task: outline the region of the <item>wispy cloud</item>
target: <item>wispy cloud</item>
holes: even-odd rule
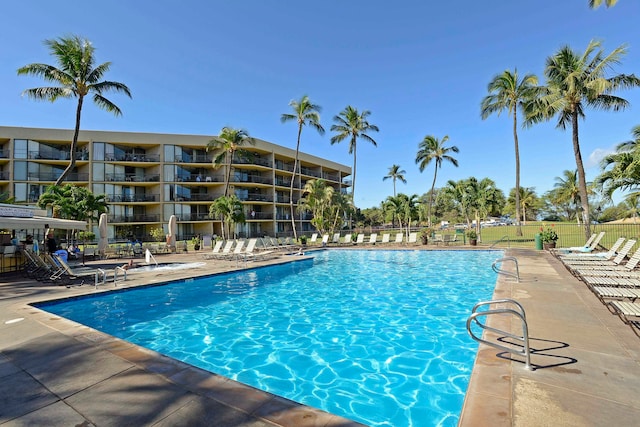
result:
[[[612,148],[598,148],[592,151],[588,158],[588,160],[585,165],[586,168],[592,168],[598,166],[603,158],[610,154],[614,153],[616,149]]]

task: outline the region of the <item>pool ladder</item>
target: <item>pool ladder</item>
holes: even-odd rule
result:
[[[503,258],[495,260],[491,266],[492,270],[499,274],[506,275],[504,276],[515,278],[518,283],[520,282],[519,270],[518,261],[516,257],[508,256]],[[513,262],[515,265],[515,273],[510,271],[506,271],[499,268],[506,262]]]
[[[531,364],[530,355],[528,328],[525,312],[521,304],[515,300],[511,299],[499,299],[489,301],[479,302],[473,307],[472,312],[466,323],[467,330],[472,339],[478,342],[485,344],[503,351],[522,356],[525,358],[525,369],[530,370],[534,370]],[[515,316],[521,320],[522,330],[522,336],[512,334],[512,333],[488,326],[480,321],[480,318],[485,318],[497,314],[506,314]],[[522,349],[507,346],[493,341],[489,341],[485,336],[481,337],[477,336],[471,328],[473,323],[485,331],[494,332],[494,333],[511,338],[522,343]],[[479,308],[488,306],[488,310],[478,311]],[[504,307],[491,307],[500,304]]]

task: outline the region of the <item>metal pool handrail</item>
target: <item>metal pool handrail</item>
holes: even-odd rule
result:
[[[525,369],[530,370],[534,370],[530,361],[530,353],[528,329],[525,312],[523,306],[515,300],[511,299],[499,299],[490,301],[480,302],[473,307],[471,316],[467,320],[466,324],[467,330],[472,339],[498,349],[504,351],[514,354],[525,356]],[[488,326],[477,319],[480,317],[487,317],[496,314],[510,314],[516,316],[521,320],[523,335],[519,336],[499,329]],[[484,330],[496,333],[513,339],[522,342],[522,349],[517,349],[493,342],[475,335],[471,328],[472,322]],[[493,305],[495,304],[512,304],[514,308],[491,308],[485,311],[477,311],[480,307]]]
[[[520,282],[518,261],[517,258],[512,256],[507,256],[509,257],[504,257],[500,259],[495,260],[491,266],[492,270],[499,274],[501,274],[506,276],[515,278],[518,283]],[[515,273],[510,271],[505,271],[499,268],[498,268],[497,264],[506,262],[507,261],[511,261],[515,263]]]

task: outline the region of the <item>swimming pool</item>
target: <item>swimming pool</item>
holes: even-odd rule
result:
[[[319,252],[313,259],[246,271],[135,289],[76,300],[40,305],[44,309],[170,356],[287,398],[374,426],[420,426],[457,424],[477,348],[466,332],[465,322],[475,302],[490,299],[497,278],[490,264],[503,253],[496,251],[332,251]]]

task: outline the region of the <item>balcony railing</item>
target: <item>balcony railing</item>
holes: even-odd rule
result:
[[[184,154],[180,156],[175,156],[175,162],[182,163],[212,163],[213,159],[212,155],[202,154],[194,154],[190,155]]]
[[[0,158],[8,158],[9,154],[8,150],[0,149]]]
[[[309,213],[305,213],[301,215],[300,213],[295,213],[294,215],[294,219],[297,220],[310,221],[313,217],[313,215]],[[279,213],[277,214],[276,215],[276,219],[279,220],[290,220],[291,218],[290,213]]]
[[[215,218],[210,218],[208,213],[191,213],[189,214],[176,214],[177,219],[180,221],[212,221],[217,219]]]
[[[140,195],[107,195],[107,201],[110,202],[119,203],[126,202],[124,203],[135,202],[154,202],[159,201],[159,194],[142,194]]]
[[[250,214],[246,215],[246,220],[269,220],[273,219],[274,215],[273,213],[261,212],[253,212],[253,214]]]
[[[67,151],[51,151],[47,152],[33,151],[28,152],[28,159],[54,160],[70,160],[70,153],[67,149]],[[89,160],[89,155],[87,151],[83,150],[78,150],[80,151],[76,151],[76,160]]]
[[[272,162],[269,160],[261,158],[255,157],[251,157],[253,158],[234,158],[233,160],[233,164],[243,164],[258,165],[268,167],[272,167]]]
[[[129,153],[121,153],[119,154],[109,154],[105,155],[105,161],[116,161],[139,162],[160,162],[160,156],[158,155],[147,154]]]
[[[316,170],[305,167],[301,167],[301,173],[305,175],[312,176],[318,178],[322,177],[321,176],[320,172]]]
[[[205,175],[201,174],[192,174],[190,175],[180,175],[175,178],[176,182],[224,182],[225,178],[223,175],[215,174],[209,174]]]
[[[113,223],[134,222],[160,222],[160,215],[156,214],[151,215],[145,214],[136,214],[132,215],[108,215],[108,221]]]
[[[28,173],[28,180],[35,181],[55,181],[59,178],[62,173]],[[88,173],[70,173],[66,178],[67,181],[88,181],[89,175]]]
[[[10,172],[8,171],[0,171],[0,180],[9,180],[10,174]]]
[[[340,178],[338,174],[328,173],[326,173],[326,172],[322,174],[322,178],[326,180],[328,180],[338,182],[340,181]]]
[[[160,179],[160,174],[147,174],[143,175],[129,174],[112,174],[108,173],[104,175],[106,181],[112,181],[123,182],[121,181],[130,182],[158,182]]]
[[[293,163],[285,163],[281,161],[276,161],[275,166],[276,169],[281,170],[292,172],[293,172],[294,167]]]
[[[290,187],[291,179],[292,178],[288,178],[276,177],[275,181],[275,185],[280,186],[286,187]]]
[[[199,194],[195,193],[197,194],[185,195],[177,195],[174,197],[174,201],[182,202],[185,201],[212,201],[219,197],[221,197],[220,196],[212,194]]]
[[[236,194],[239,200],[244,201],[258,201],[269,202],[273,201],[273,197],[269,195],[265,194],[257,193],[249,193],[242,195]]]
[[[253,183],[266,184],[270,185],[273,182],[271,178],[258,175],[249,175],[247,176],[237,177],[233,177],[232,176],[231,181],[237,183]]]

